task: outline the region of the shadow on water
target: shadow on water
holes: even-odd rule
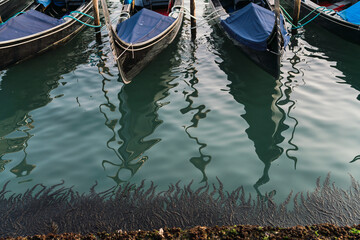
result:
[[[105,171],[116,168],[115,174],[107,175],[118,184],[129,181],[149,158],[144,153],[161,140],[157,138],[148,139],[162,122],[158,117],[157,110],[167,103],[159,103],[169,95],[168,91],[175,86],[170,83],[174,78],[168,68],[169,64],[165,62],[172,58],[174,51],[171,47],[161,54],[163,57],[157,59],[146,68],[129,84],[123,85],[117,96],[119,101],[119,105],[118,109],[121,115],[120,119],[112,119],[107,114],[107,110],[114,112],[116,108],[107,93],[106,86],[108,79],[104,78],[103,83],[103,88],[104,96],[107,102],[100,106],[100,111],[103,113],[106,120],[105,124],[112,132],[112,136],[107,142],[107,147],[115,153],[118,159],[114,160],[103,160],[102,165]]]
[[[246,130],[249,139],[254,143],[255,151],[259,159],[263,162],[264,166],[262,175],[254,185],[255,189],[260,196],[264,196],[258,188],[270,181],[269,172],[271,164],[283,154],[284,150],[279,145],[285,140],[281,133],[290,127],[284,123],[286,115],[284,111],[279,105],[279,101],[283,98],[283,94],[280,88],[281,84],[281,80],[274,80],[271,76],[260,70],[250,61],[240,54],[240,50],[235,47],[229,40],[222,38],[221,33],[218,29],[214,28],[212,35],[212,44],[214,48],[221,60],[218,65],[222,71],[226,74],[230,84],[228,84],[229,92],[237,102],[244,105],[245,113],[240,116],[247,122],[249,126]],[[296,158],[293,159],[296,166]]]
[[[78,65],[82,63],[86,63],[91,52],[87,49],[90,42],[94,38],[78,37],[67,45],[59,49],[14,66],[0,72],[0,173],[5,170],[5,165],[14,160],[8,159],[4,159],[5,155],[22,151],[24,152],[24,156],[21,162],[11,169],[10,171],[18,177],[29,175],[36,166],[26,162],[27,153],[26,149],[32,136],[30,132],[33,127],[34,121],[31,116],[30,112],[46,105],[52,101],[50,94],[51,91],[59,86],[59,81],[62,75],[75,70]],[[66,84],[66,82],[61,82],[61,84]],[[90,34],[88,32],[83,34]]]

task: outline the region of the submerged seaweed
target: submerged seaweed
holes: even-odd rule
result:
[[[343,190],[330,183],[329,174],[322,185],[319,178],[314,191],[306,194],[300,193],[293,196],[292,192],[282,204],[276,204],[270,195],[253,199],[245,194],[244,189],[240,187],[231,192],[224,191],[222,183],[210,186],[206,185],[195,190],[191,189],[191,184],[181,187],[179,183],[169,186],[167,191],[157,193],[154,184],[146,188],[144,182],[139,186],[131,184],[122,185],[99,193],[95,191],[96,185],[91,188],[89,194],[81,194],[70,188],[65,188],[63,183],[48,187],[37,185],[22,194],[11,194],[6,189],[7,183],[0,192],[0,236],[19,236],[40,234],[72,232],[85,234],[93,232],[123,230],[150,230],[165,227],[175,227],[188,228],[198,225],[206,226],[244,224],[286,227],[298,225],[309,225],[323,223],[330,223],[341,226],[360,224],[360,185],[355,179],[351,177],[352,185],[348,190]],[[290,211],[286,206],[294,200],[294,206]]]

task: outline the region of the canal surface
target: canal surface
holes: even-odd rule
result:
[[[97,191],[128,182],[138,184],[144,179],[147,183],[154,182],[160,191],[179,181],[184,184],[193,183],[194,188],[207,183],[217,183],[217,177],[229,191],[241,186],[252,195],[274,192],[276,201],[283,201],[290,192],[304,192],[313,190],[318,177],[325,178],[329,172],[336,185],[347,189],[350,185],[350,175],[360,180],[360,74],[359,63],[360,47],[339,38],[322,29],[310,24],[295,37],[287,48],[282,63],[280,80],[275,80],[245,57],[239,49],[226,39],[214,24],[198,21],[197,40],[191,41],[189,20],[185,19],[180,34],[171,45],[128,85],[122,83],[110,49],[107,31],[102,27],[102,44],[96,43],[93,29],[88,28],[65,46],[4,70],[0,72],[0,184],[10,181],[8,189],[17,192],[22,192],[38,183],[50,186],[61,182],[81,192],[86,192],[98,181]],[[208,7],[206,2],[197,2],[196,13],[200,17],[206,16]],[[115,20],[120,8],[119,2],[108,2],[111,15]]]

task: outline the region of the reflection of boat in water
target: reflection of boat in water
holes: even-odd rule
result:
[[[114,133],[107,143],[108,148],[114,151],[118,159],[112,161],[108,160],[104,160],[102,164],[105,170],[110,172],[112,167],[116,169],[114,174],[108,175],[118,184],[127,181],[135,174],[148,158],[144,153],[161,140],[159,138],[149,139],[156,129],[162,122],[158,117],[157,111],[162,106],[158,102],[167,96],[169,89],[174,87],[167,83],[172,80],[167,76],[165,81],[159,75],[147,74],[146,69],[142,74],[146,76],[128,85],[124,85],[118,95],[120,102],[119,110],[121,114],[121,119],[110,119],[106,113],[106,107],[111,108],[113,112],[115,107],[110,101],[104,90],[108,103],[101,106],[101,111],[104,115],[106,119],[106,126]],[[118,123],[120,128],[116,130]]]
[[[211,162],[211,155],[205,155],[202,151],[208,144],[200,142],[199,138],[191,135],[190,130],[193,128],[197,128],[200,120],[206,118],[207,114],[210,111],[204,106],[206,105],[193,106],[194,100],[198,95],[198,92],[195,86],[198,82],[198,81],[194,73],[193,78],[190,82],[191,87],[194,91],[186,95],[186,102],[190,103],[184,108],[180,110],[183,115],[189,112],[195,111],[191,120],[191,125],[186,127],[185,130],[186,133],[190,139],[194,140],[199,147],[199,156],[195,156],[191,157],[189,161],[198,169],[202,172],[202,178],[201,182],[207,182],[207,176],[205,170],[206,166]]]
[[[79,63],[85,63],[91,51],[88,51],[84,54],[74,54],[74,52],[83,52],[87,48],[88,44],[92,39],[88,37],[85,40],[77,38],[67,46],[58,51],[43,55],[30,62],[24,62],[23,64],[14,66],[8,70],[0,71],[0,173],[5,170],[7,164],[13,160],[6,159],[8,154],[24,151],[25,155],[22,161],[11,169],[10,171],[17,176],[27,176],[36,165],[26,164],[26,148],[32,135],[28,132],[33,128],[33,120],[29,113],[35,109],[43,107],[53,100],[49,93],[59,85],[58,81],[62,75],[74,70]],[[68,61],[70,55],[72,60]]]
[[[242,67],[248,71],[243,71],[238,65],[237,56],[236,52],[232,51],[226,41],[222,42],[214,41],[215,48],[222,60],[218,65],[227,75],[228,79],[231,83],[229,85],[230,93],[238,103],[244,105],[245,112],[242,116],[249,126],[246,130],[249,139],[254,142],[255,151],[258,157],[264,164],[264,169],[262,175],[254,185],[254,187],[261,197],[259,189],[260,186],[270,181],[269,172],[272,162],[279,158],[285,150],[279,145],[285,140],[281,133],[290,127],[284,123],[285,113],[282,109],[278,107],[277,103],[282,96],[279,85],[279,80],[276,81],[263,72],[255,71],[249,71],[254,68],[250,62],[244,59]],[[215,30],[212,34],[216,40],[218,34]]]
[[[332,34],[320,28],[308,28],[303,32],[305,41],[311,45],[317,47],[316,52],[322,52],[326,56],[328,61],[332,61],[336,62],[336,69],[340,70],[345,76],[338,76],[343,80],[357,90],[360,91],[360,83],[358,65],[358,58],[360,55],[360,48],[355,45],[347,43],[345,40],[332,36]],[[332,37],[331,41],[330,43],[328,39]],[[360,94],[358,98],[360,101]]]
[[[263,174],[254,186],[257,192],[260,193],[258,188],[270,180],[269,171],[272,162],[280,157],[284,150],[278,145],[284,141],[284,137],[280,134],[289,127],[284,124],[285,113],[275,104],[280,97],[276,83],[264,78],[240,80],[232,77],[232,74],[237,74],[227,71],[230,82],[230,93],[236,101],[244,105],[246,113],[241,116],[250,124],[246,132],[250,140],[254,142],[255,151],[260,160],[264,163],[264,167]]]

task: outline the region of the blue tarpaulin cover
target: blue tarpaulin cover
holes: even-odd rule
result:
[[[275,20],[275,14],[271,11],[253,3],[250,3],[238,11],[232,13],[229,17],[221,21],[221,24],[229,35],[237,41],[244,45],[256,50],[263,51],[267,50],[267,39],[271,33],[274,26]],[[280,21],[281,23],[281,30],[286,46],[289,41],[289,36],[286,35],[287,33],[282,23],[284,21]]]
[[[360,2],[357,2],[357,3],[342,11],[338,13],[343,19],[349,22],[356,24],[360,24]]]
[[[3,25],[0,25],[0,41],[5,41],[23,37],[37,33],[51,28],[61,24],[65,20],[60,20],[39,12],[35,10],[30,10],[25,13],[15,17],[11,19]]]
[[[49,6],[51,2],[51,0],[37,0],[37,3],[41,4],[45,7]]]
[[[162,15],[153,11],[144,8],[138,12],[128,19],[122,22],[117,25],[117,33],[120,39],[125,42],[134,44],[146,41],[160,34],[170,26],[175,20],[174,18]]]

